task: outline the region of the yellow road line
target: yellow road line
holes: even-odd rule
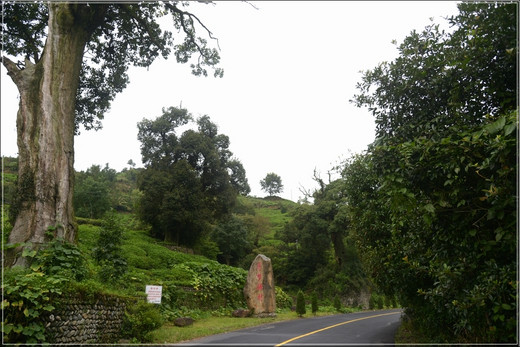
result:
[[[307,336],[327,330],[333,328],[343,325],[367,319],[373,318],[390,315],[397,314],[401,314],[400,310],[396,312],[381,314],[364,317],[344,322],[330,326],[317,330],[298,336],[285,341],[275,346],[276,347],[282,346],[291,342]]]

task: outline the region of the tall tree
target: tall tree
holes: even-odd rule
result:
[[[139,180],[139,187],[143,193],[140,209],[141,218],[152,225],[152,232],[156,237],[163,238],[167,241],[190,246],[205,232],[209,230],[209,223],[228,216],[239,192],[246,191],[248,187],[244,169],[239,161],[233,158],[229,146],[229,137],[218,133],[218,128],[206,115],[197,120],[197,130],[189,129],[180,134],[176,133],[178,127],[194,121],[187,110],[171,107],[163,110],[163,115],[154,120],[143,119],[138,125],[138,138],[141,142],[141,151],[145,168]],[[240,181],[233,181],[230,172],[235,170],[245,174]]]
[[[374,116],[377,124],[377,136],[364,155],[354,158],[344,170],[346,196],[349,208],[351,228],[355,233],[366,265],[379,288],[389,294],[397,293],[402,304],[408,307],[415,326],[437,339],[460,342],[515,342],[517,321],[517,262],[515,241],[517,217],[517,157],[515,135],[518,119],[516,84],[517,66],[517,4],[495,3],[460,3],[458,15],[449,20],[455,27],[451,34],[441,33],[435,25],[427,27],[422,33],[412,32],[399,47],[400,55],[394,62],[383,64],[365,73],[355,100],[361,106],[367,106]]]
[[[273,196],[274,194],[281,193],[283,190],[283,186],[282,181],[280,176],[274,173],[268,173],[264,179],[260,181],[261,186],[262,190],[263,190],[269,194],[269,196]]]
[[[173,50],[178,62],[187,63],[194,53],[200,57],[191,67],[194,75],[207,75],[206,67],[218,65],[219,57],[217,50],[208,48],[206,40],[197,36],[196,27],[202,27],[211,39],[212,34],[195,15],[185,10],[188,3],[155,2],[119,3],[35,2],[31,3],[2,2],[2,18],[3,64],[20,92],[20,104],[17,116],[17,138],[19,153],[19,168],[18,201],[16,221],[9,237],[10,250],[6,254],[6,265],[25,264],[21,252],[24,243],[29,242],[36,246],[45,242],[45,232],[51,227],[56,236],[72,242],[77,239],[72,202],[74,179],[74,135],[81,123],[86,129],[98,128],[102,118],[116,94],[124,89],[128,81],[126,72],[129,65],[148,66],[160,55],[166,58]],[[155,19],[167,14],[172,16],[175,28],[184,34],[184,41],[173,46],[173,36],[171,32],[161,30]],[[222,76],[223,71],[216,67],[215,76]],[[21,57],[23,61],[13,62]]]

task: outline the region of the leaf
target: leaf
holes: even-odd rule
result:
[[[435,214],[435,206],[434,208],[433,203],[432,205],[431,203],[426,205],[425,204],[424,209],[427,211],[433,214],[434,212]]]
[[[507,125],[506,125],[504,129],[504,135],[507,136],[516,129],[516,123],[512,123]]]
[[[505,310],[510,310],[512,309],[510,305],[506,303],[504,303],[500,306]]]
[[[22,253],[22,257],[33,257],[35,256],[37,252],[36,250],[32,250],[29,248],[24,248],[23,252]]]
[[[494,134],[504,128],[506,119],[504,118],[506,117],[500,117],[498,120],[484,127],[485,130],[490,134]]]
[[[2,321],[3,330],[2,328],[4,335],[5,336],[6,336],[12,331],[14,326],[12,326],[14,325],[10,323],[8,324],[3,324],[3,322]]]

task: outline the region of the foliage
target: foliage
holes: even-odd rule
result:
[[[23,269],[16,267],[5,271],[2,285],[3,295],[2,307],[3,313],[3,319],[2,323],[4,338],[11,343],[41,343],[46,341],[45,328],[42,318],[45,314],[54,311],[53,300],[64,292],[66,284],[73,280],[82,280],[87,274],[84,258],[76,246],[58,239],[54,239],[38,251],[26,247],[23,256],[31,259],[31,264],[29,268]]]
[[[333,305],[336,311],[340,312],[342,307],[341,300],[340,302],[340,298],[337,294],[334,298]]]
[[[304,294],[302,290],[299,290],[297,294],[296,303],[296,312],[300,318],[301,317],[306,313],[305,297]]]
[[[246,281],[247,273],[246,271],[238,268],[226,267],[215,262],[210,262],[206,263],[186,263],[181,265],[193,273],[192,286],[196,290],[195,294],[199,299],[202,307],[228,307],[235,308],[244,306],[244,299],[242,291]]]
[[[47,243],[44,247],[40,248],[37,252],[33,251],[26,251],[26,256],[30,257],[35,253],[34,263],[41,267],[42,271],[47,275],[58,275],[68,279],[80,281],[87,277],[88,273],[84,256],[75,244],[69,243],[57,238]],[[52,228],[48,229],[52,232]]]
[[[127,308],[123,322],[122,328],[123,334],[127,337],[135,338],[140,342],[151,342],[151,332],[156,329],[162,326],[164,321],[158,308],[157,305],[147,303],[146,301],[140,301],[135,305],[127,305]]]
[[[369,301],[369,308],[372,309],[383,309],[384,307],[384,296],[381,295],[375,292],[372,292]]]
[[[40,343],[46,341],[45,328],[41,318],[45,313],[54,310],[54,306],[51,303],[51,299],[54,295],[61,294],[61,286],[66,279],[60,276],[46,276],[41,270],[41,266],[32,266],[31,268],[22,270],[17,268],[5,272],[2,286],[4,297],[2,303],[3,319],[2,324],[3,336],[6,342],[13,343]]]
[[[276,304],[277,309],[289,309],[293,306],[293,302],[291,298],[281,287],[275,286],[275,290]]]
[[[197,36],[197,25],[201,25],[204,31],[213,39],[211,32],[199,21],[197,17],[184,8],[190,4],[151,3],[129,4],[97,4],[68,4],[68,11],[72,12],[76,19],[75,23],[76,29],[86,31],[89,39],[82,57],[76,57],[83,61],[76,101],[76,128],[81,124],[87,129],[102,127],[100,122],[117,93],[121,92],[129,82],[127,71],[129,65],[148,67],[160,54],[165,58],[173,51],[178,63],[187,63],[194,54],[199,54],[199,59],[191,65],[193,74],[207,76],[206,67],[215,67],[219,62],[220,58],[217,50],[209,47],[206,39]],[[44,3],[15,3],[5,3],[2,7],[2,38],[4,53],[16,57],[22,56],[33,60],[33,64],[40,60],[48,30],[49,6]],[[169,14],[173,21],[174,29],[180,37],[179,44],[174,45],[172,31],[162,31],[156,19]],[[215,68],[215,76],[222,76],[224,71],[220,68]],[[23,66],[23,62],[18,63]]]
[[[154,120],[145,119],[138,124],[139,131],[138,137],[142,144],[141,151],[146,168],[139,179],[139,187],[143,192],[139,212],[142,219],[151,225],[153,235],[167,241],[189,246],[194,245],[199,238],[209,232],[209,224],[229,215],[237,194],[248,189],[244,171],[240,162],[233,158],[229,146],[229,138],[222,134],[218,134],[217,127],[208,116],[200,117],[197,121],[198,130],[188,129],[179,136],[176,133],[178,127],[188,125],[192,119],[187,110],[171,107],[163,110],[163,115]]]
[[[97,241],[96,246],[93,250],[93,256],[97,264],[101,266],[99,271],[99,275],[103,282],[107,282],[119,279],[127,270],[127,262],[121,253],[121,247],[123,239],[123,234],[124,230],[119,219],[115,213],[107,213],[104,218],[103,226],[99,234]]]
[[[107,165],[102,171],[100,166],[96,165],[92,165],[86,172],[80,172],[76,173],[75,185],[73,203],[76,215],[80,217],[97,219],[102,217],[110,208],[109,193],[109,185],[113,183],[114,179],[113,174],[113,169],[109,169]]]
[[[244,222],[237,217],[231,216],[228,220],[220,223],[212,232],[212,238],[216,243],[221,253],[218,257],[219,260],[224,260],[223,263],[236,265],[238,261],[246,255],[251,250],[249,242],[247,238],[248,234],[248,230]]]
[[[6,157],[2,156],[2,176],[3,198],[3,204],[10,205],[14,202],[17,186],[18,162],[17,158],[10,157]]]
[[[260,181],[261,188],[271,196],[275,194],[280,193],[283,191],[283,186],[282,181],[280,176],[272,172],[267,174],[265,178]]]
[[[316,291],[313,291],[311,298],[311,306],[312,312],[315,316],[318,309],[318,299]]]
[[[450,25],[456,27],[453,33],[449,34],[439,30],[439,26],[434,24],[427,27],[421,32],[412,31],[399,47],[399,57],[389,63],[382,63],[372,70],[364,72],[361,83],[356,84],[360,94],[354,96],[353,102],[358,106],[366,106],[375,117],[376,129],[376,138],[394,142],[407,141],[415,137],[442,137],[443,130],[455,127],[477,126],[485,123],[485,115],[489,114],[495,117],[516,107],[516,82],[514,70],[516,63],[516,4],[465,3],[458,5],[459,15],[450,18]]]
[[[75,176],[74,195],[73,203],[76,216],[81,218],[98,219],[111,209],[123,212],[129,212],[133,211],[139,198],[139,193],[137,189],[137,176],[141,169],[129,168],[125,168],[121,172],[117,172],[106,164],[103,169],[98,165],[93,165],[85,171],[76,172]]]
[[[377,138],[365,154],[356,156],[346,165],[343,175],[352,231],[356,238],[368,271],[380,291],[391,297],[396,294],[416,326],[427,335],[448,341],[465,342],[510,342],[515,340],[516,313],[516,193],[517,173],[515,133],[518,125],[514,76],[516,69],[516,6],[512,4],[459,3],[459,15],[449,19],[457,28],[450,34],[441,33],[434,24],[421,33],[412,32],[399,48],[401,54],[395,61],[365,73],[355,100],[359,106],[367,106],[376,118]]]

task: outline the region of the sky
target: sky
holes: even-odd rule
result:
[[[207,114],[219,128],[219,132],[230,137],[230,151],[244,166],[253,196],[266,197],[258,182],[272,171],[281,177],[284,190],[279,196],[295,201],[303,197],[302,190],[311,191],[318,186],[313,179],[314,171],[327,182],[327,172],[353,154],[362,152],[374,139],[375,127],[373,118],[367,109],[355,107],[349,100],[357,93],[356,83],[361,81],[361,71],[371,70],[383,61],[393,61],[399,54],[393,39],[399,44],[414,29],[419,31],[433,22],[448,27],[443,17],[457,14],[456,2],[450,1],[276,1],[253,2],[218,2],[214,4],[192,3],[188,9],[199,17],[219,40],[223,78],[192,76],[189,64],[178,64],[173,56],[166,60],[159,58],[148,69],[131,67],[129,71],[130,83],[124,91],[117,95],[103,122],[103,129],[98,131],[83,131],[75,139],[75,169],[82,172],[93,165],[109,166],[119,171],[126,167],[130,158],[141,168],[140,143],[137,139],[137,125],[143,118],[154,119],[162,114],[162,108],[172,106],[185,108],[196,118]],[[16,116],[19,100],[18,91],[2,65],[1,70],[1,156],[16,156]]]

